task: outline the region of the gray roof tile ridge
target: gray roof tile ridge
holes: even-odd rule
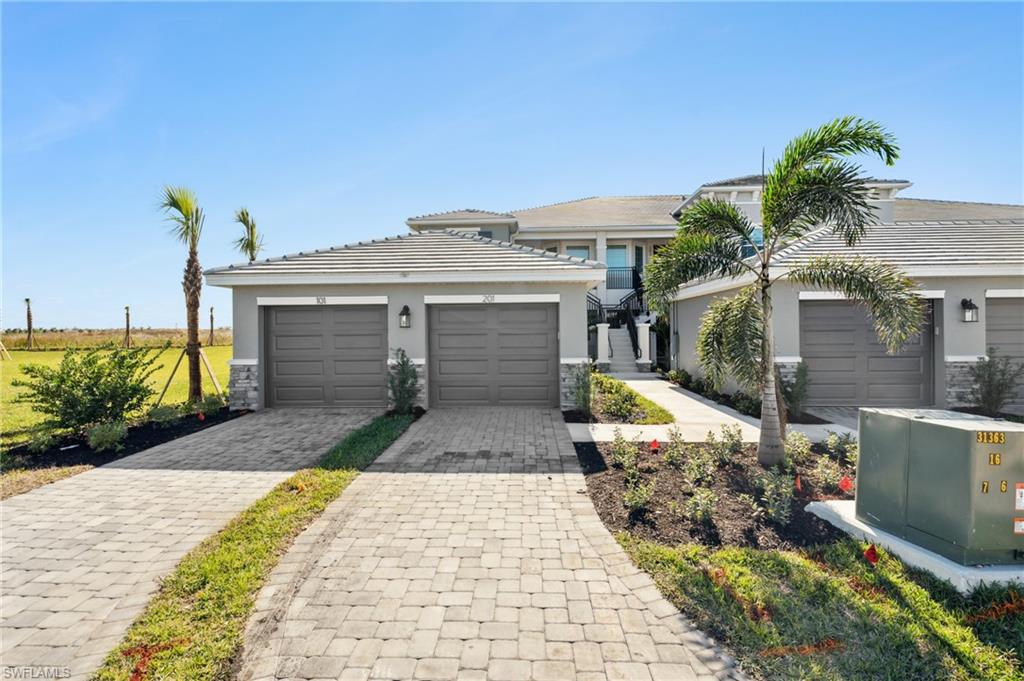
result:
[[[551,252],[529,246],[499,240],[449,229],[445,229],[445,233],[464,239],[491,244],[509,249],[541,256],[548,259],[587,265],[595,269],[607,268],[604,264],[599,262]]]
[[[221,272],[236,269],[246,269],[252,266],[268,263],[282,262],[299,257],[342,250],[350,250],[358,247],[405,239],[418,234],[403,234],[334,246],[287,254],[279,256],[260,259],[250,262],[229,264],[204,270],[204,274]]]
[[[991,206],[1012,207],[1017,207],[1024,208],[1024,204],[1005,203],[995,202],[986,202],[966,200],[946,199],[936,199],[917,197],[910,197],[898,196],[894,198],[897,202],[904,201],[926,202],[950,204],[965,204]]]
[[[508,213],[504,213],[474,208],[463,208],[421,215],[409,218],[409,220],[424,220],[462,212],[475,213],[479,213],[495,217],[510,218],[515,218],[515,216]]]

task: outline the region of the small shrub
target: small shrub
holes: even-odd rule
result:
[[[670,381],[684,388],[689,388],[691,384],[692,378],[690,374],[684,369],[674,369],[668,372],[667,376]]]
[[[677,428],[673,428],[668,431],[668,441],[663,444],[663,453],[662,457],[665,464],[677,469],[682,465],[685,446],[681,432]]]
[[[710,480],[716,469],[716,462],[714,453],[707,448],[691,447],[683,467],[682,474],[686,482],[692,487],[696,488],[706,481]]]
[[[712,490],[705,488],[698,488],[690,498],[686,501],[686,516],[693,522],[706,524],[712,520],[718,499],[717,495]]]
[[[626,508],[632,513],[640,512],[646,508],[653,496],[654,490],[656,483],[656,479],[651,479],[648,483],[636,482],[628,485],[623,497],[623,501]]]
[[[639,456],[639,450],[636,442],[627,441],[623,435],[620,428],[615,428],[611,445],[611,454],[612,464],[614,467],[623,468],[635,467]]]
[[[969,370],[973,383],[970,395],[975,405],[991,416],[996,416],[1013,396],[1024,372],[1024,364],[1015,364],[1009,357],[996,357],[996,348],[990,347],[988,357],[975,363]]]
[[[572,390],[573,398],[576,409],[588,419],[592,416],[592,365],[588,363],[575,367],[572,371]]]
[[[794,479],[787,474],[779,471],[767,469],[755,474],[753,481],[759,492],[755,505],[764,518],[779,525],[786,525],[790,521],[791,513],[791,504],[794,492]]]
[[[833,431],[829,431],[825,444],[830,454],[838,460],[844,460],[851,464],[855,465],[859,451],[859,446],[856,438],[850,433],[839,434]]]
[[[704,380],[701,377],[697,376],[693,377],[690,383],[690,389],[694,392],[701,394],[705,394],[706,389],[706,385]]]
[[[713,463],[722,464],[727,463],[731,458],[731,450],[728,444],[723,441],[717,439],[714,433],[709,431],[705,439],[706,453],[711,458]]]
[[[415,365],[402,348],[397,348],[394,353],[395,360],[387,379],[390,399],[393,411],[397,414],[412,414],[420,390],[418,379],[418,373]]]
[[[49,417],[46,423],[53,428],[78,430],[100,423],[124,421],[141,410],[154,393],[147,381],[159,367],[155,365],[162,349],[144,348],[124,348],[107,345],[86,350],[68,350],[57,367],[28,363],[21,369],[28,379],[15,379],[11,385],[26,388],[25,392],[16,399],[20,402],[32,403],[34,410]]]
[[[732,456],[740,454],[743,450],[743,441],[741,428],[737,425],[726,425],[721,426],[720,430],[722,447]]]
[[[224,401],[218,394],[210,394],[203,397],[195,406],[195,411],[207,414],[217,413],[224,405]]]
[[[159,405],[152,408],[149,413],[149,420],[153,422],[157,427],[164,428],[169,427],[181,419],[182,414],[179,408],[169,405]]]
[[[33,434],[27,445],[29,451],[37,454],[48,451],[56,446],[57,440],[49,430],[41,430]]]
[[[738,391],[732,397],[734,408],[740,413],[760,419],[761,411],[761,402],[760,398],[752,396],[744,392]]]
[[[809,384],[808,367],[806,363],[801,361],[797,365],[792,379],[781,379],[779,383],[787,410],[794,415],[799,417],[802,413],[802,408],[807,398]]]
[[[602,388],[602,408],[607,414],[625,421],[630,421],[635,418],[639,410],[638,394],[618,382],[607,382]]]
[[[839,484],[844,475],[842,468],[830,457],[825,455],[819,457],[815,465],[815,474],[820,481],[824,490],[831,492],[840,490]]]
[[[812,454],[810,440],[805,434],[791,429],[787,434],[784,445],[786,456],[788,460],[794,464],[803,464],[809,460]]]
[[[115,451],[119,451],[123,449],[123,442],[127,435],[127,428],[124,422],[118,421],[112,421],[94,426],[87,431],[88,445],[95,451],[100,452],[112,449]]]

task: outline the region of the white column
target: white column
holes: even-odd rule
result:
[[[640,357],[636,360],[638,370],[643,371],[649,371],[652,363],[650,323],[637,323],[637,336],[640,353]]]
[[[597,337],[597,356],[596,363],[601,367],[606,367],[610,363],[609,338],[609,323],[596,323]]]
[[[594,259],[602,263],[607,264],[607,243],[606,232],[599,230],[596,234],[595,255]],[[603,303],[608,303],[607,296],[607,290],[605,282],[600,282],[598,289],[598,294]]]

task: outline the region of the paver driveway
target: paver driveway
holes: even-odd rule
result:
[[[283,559],[258,599],[257,611],[248,628],[240,678],[365,679],[462,679],[588,681],[611,679],[684,681],[696,678],[726,677],[735,673],[731,661],[663,599],[649,577],[637,570],[602,524],[588,496],[567,429],[557,410],[473,408],[431,411],[346,489]]]
[[[247,416],[148,450],[2,502],[2,551],[0,555],[0,610],[2,617],[0,660],[5,668],[46,667],[54,673],[70,672],[72,679],[88,676],[115,645],[155,591],[158,577],[169,573],[184,554],[297,469],[315,462],[333,443],[374,415],[366,410],[272,410]],[[22,678],[26,671],[0,669],[6,678]]]

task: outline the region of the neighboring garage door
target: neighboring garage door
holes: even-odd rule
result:
[[[986,300],[986,348],[994,348],[996,357],[1010,357],[1019,363],[1024,361],[1024,299],[1016,298],[991,298]],[[1016,409],[1024,408],[1024,382],[1021,382],[1015,395],[1007,405]]]
[[[558,406],[558,312],[556,304],[493,304],[489,305],[433,305],[429,307],[430,331],[428,381],[430,385],[430,406],[481,405],[513,405]]]
[[[875,334],[872,322],[864,309],[846,301],[800,301],[800,356],[808,367],[808,405],[829,406],[858,406],[909,407],[933,404],[932,378],[933,374],[931,314],[925,332],[911,340],[901,353],[890,356]]]
[[[335,306],[267,307],[265,313],[267,372],[265,385],[267,406],[384,406],[386,397],[387,344],[386,306]]]

